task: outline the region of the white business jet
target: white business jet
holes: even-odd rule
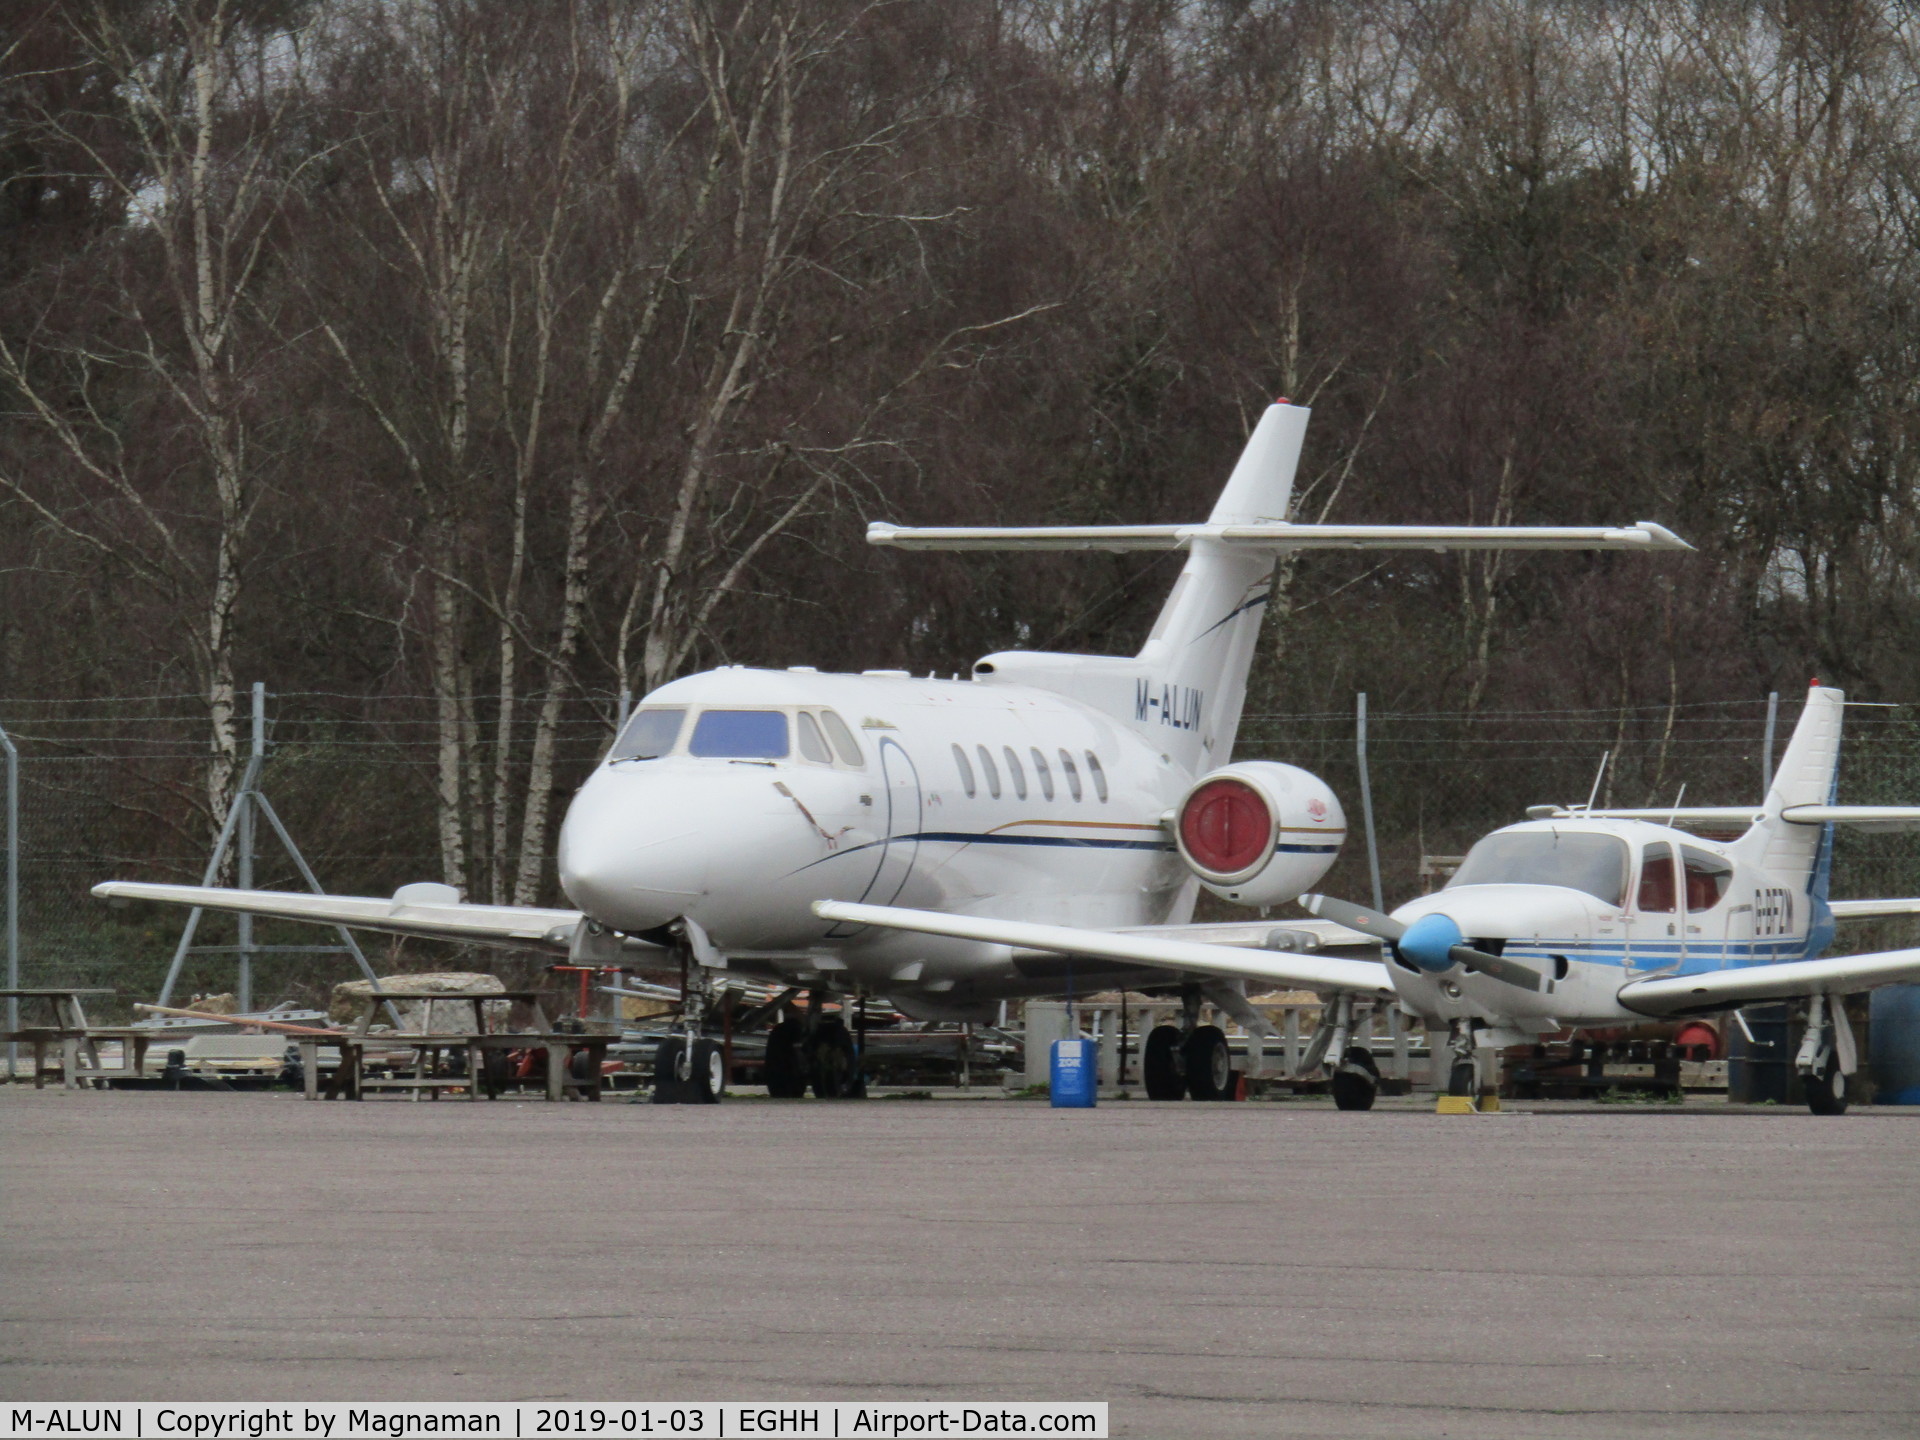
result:
[[[1240,904],[1264,908],[1299,896],[1328,870],[1346,833],[1340,802],[1316,776],[1275,761],[1230,762],[1250,664],[1277,554],[1311,548],[1688,550],[1664,527],[1574,528],[1299,525],[1284,522],[1309,410],[1280,401],[1266,410],[1204,525],[1018,529],[869,529],[870,543],[907,549],[1186,550],[1187,560],[1143,648],[1133,658],[1006,651],[978,660],[968,680],[729,667],[681,678],[647,695],[569,806],[558,845],[558,877],[574,911],[466,904],[449,886],[409,884],[390,900],[113,882],[93,893],[555,953],[589,965],[648,961],[684,974],[684,1034],[662,1044],[656,1097],[714,1101],[724,1081],[719,1047],[704,1030],[716,986],[733,974],[826,994],[876,993],[915,1018],[988,1018],[1001,1000],[1124,984],[1175,985],[1187,999],[1185,1087],[1204,1098],[1225,1086],[1225,1039],[1216,1027],[1195,1025],[1202,990],[1250,1015],[1231,969],[1167,965],[1165,930],[1138,953],[1099,955],[986,935],[917,932],[871,921],[909,913],[1102,932],[1185,924],[1202,885]],[[859,1081],[846,1028],[814,1008],[769,1032],[765,1078],[774,1094],[841,1093]],[[856,908],[823,915],[821,901]],[[1193,942],[1182,953],[1221,953]]]
[[[1814,685],[1769,793],[1759,806],[1639,810],[1536,806],[1533,819],[1492,832],[1473,846],[1444,890],[1411,901],[1388,915],[1326,896],[1304,896],[1305,908],[1351,933],[1301,937],[1323,947],[1373,937],[1383,961],[1324,954],[1273,954],[1248,946],[1199,946],[1148,935],[1116,935],[827,903],[816,908],[843,923],[886,924],[1042,952],[1153,963],[1183,975],[1209,975],[1317,990],[1329,1000],[1303,1070],[1332,1058],[1334,1096],[1342,1108],[1370,1109],[1378,1081],[1369,1051],[1346,1043],[1359,1008],[1390,999],[1449,1039],[1451,1094],[1473,1093],[1477,1056],[1561,1031],[1728,1010],[1759,1001],[1806,1000],[1806,1032],[1795,1062],[1814,1113],[1841,1114],[1859,1061],[1840,997],[1888,983],[1920,980],[1920,949],[1819,958],[1834,938],[1836,920],[1920,913],[1920,899],[1832,901],[1828,896],[1833,829],[1920,830],[1920,807],[1842,806],[1834,801],[1843,709],[1842,692]],[[1721,842],[1691,832],[1696,828],[1740,836]],[[1270,926],[1273,943],[1289,943],[1289,929]],[[1161,1055],[1174,1057],[1171,1039],[1161,1039]]]

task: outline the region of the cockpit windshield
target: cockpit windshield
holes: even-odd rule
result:
[[[609,761],[653,759],[671,752],[677,740],[686,714],[685,708],[643,708],[633,715],[611,749],[607,757]]]
[[[1590,894],[1611,906],[1623,903],[1630,855],[1624,842],[1612,836],[1586,831],[1525,830],[1493,833],[1475,843],[1447,887],[1502,883],[1564,886]]]
[[[700,714],[688,746],[688,753],[696,757],[750,759],[780,759],[790,754],[788,715],[775,710],[729,710],[709,709]]]

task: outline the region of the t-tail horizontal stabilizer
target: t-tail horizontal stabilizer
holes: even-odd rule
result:
[[[1515,527],[1351,525],[1278,523],[1055,527],[903,527],[882,522],[869,524],[868,544],[910,550],[1021,550],[1174,551],[1190,549],[1196,540],[1213,540],[1234,551],[1275,554],[1308,549],[1513,550],[1583,550],[1690,551],[1693,547],[1662,525],[1643,521],[1627,527]]]

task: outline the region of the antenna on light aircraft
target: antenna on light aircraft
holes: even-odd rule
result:
[[[1686,785],[1684,781],[1679,789],[1667,823],[1670,829],[1675,823],[1685,794]]]
[[[1593,783],[1588,800],[1583,808],[1590,813],[1595,803],[1611,757],[1611,751],[1604,752]]]

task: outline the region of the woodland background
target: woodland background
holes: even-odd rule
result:
[[[1920,378],[1920,19],[1900,3],[1127,0],[69,0],[14,0],[0,34],[0,720],[17,734],[85,866],[196,874],[244,762],[247,682],[274,687],[279,781],[338,889],[438,877],[486,900],[554,900],[549,854],[564,798],[606,740],[619,696],[716,663],[958,671],[996,647],[1131,651],[1160,601],[1174,562],[1130,556],[899,556],[866,548],[863,523],[1147,522],[1201,519],[1263,404],[1281,393],[1314,407],[1295,518],[1360,522],[1667,523],[1699,547],[1697,556],[1308,556],[1282,572],[1256,675],[1248,744],[1312,764],[1343,746],[1356,689],[1380,712],[1432,716],[1421,734],[1497,820],[1528,801],[1580,797],[1603,744],[1632,751],[1614,801],[1665,799],[1700,723],[1757,775],[1760,701],[1819,677],[1869,701],[1920,703],[1915,385]],[[1551,779],[1515,763],[1543,716],[1582,711],[1587,727]]]

